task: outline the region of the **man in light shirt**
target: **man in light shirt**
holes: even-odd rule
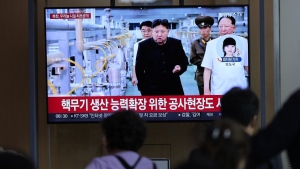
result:
[[[135,69],[136,57],[138,48],[138,44],[142,41],[152,37],[152,22],[150,21],[145,21],[140,24],[140,28],[143,39],[139,41],[134,44],[134,50],[133,65],[132,80],[132,84],[133,86],[137,85],[137,79]]]
[[[204,95],[223,95],[233,87],[247,88],[248,84],[247,80],[245,76],[245,72],[249,73],[248,72],[248,43],[247,39],[233,34],[236,28],[235,24],[236,22],[234,17],[230,16],[224,16],[219,19],[218,24],[219,32],[221,36],[216,39],[212,40],[207,43],[206,51],[201,66],[205,68],[203,76],[204,82]],[[228,45],[224,46],[224,42],[229,38],[236,40],[236,46]],[[224,51],[228,50],[229,46],[235,49],[232,49],[232,56],[224,56]]]

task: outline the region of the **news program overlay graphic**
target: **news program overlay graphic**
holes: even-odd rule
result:
[[[215,48],[217,52],[218,56],[217,55],[214,59],[218,61],[216,65],[216,67],[220,67],[224,72],[224,76],[228,76],[228,78],[233,78],[237,76],[242,76],[246,77],[248,76],[248,72],[243,68],[248,65],[249,60],[248,55],[248,40],[243,37],[231,34],[229,35],[225,35],[217,38],[218,42]]]
[[[223,66],[244,66],[244,62],[247,61],[248,61],[248,44],[245,43],[241,41],[241,39],[242,37],[234,35],[225,35],[218,38],[217,46],[215,47],[218,54],[218,60],[221,64]]]
[[[50,117],[54,117],[61,120],[72,119],[95,119],[95,120],[104,118],[113,112],[119,110],[133,110],[139,113],[141,117],[147,120],[162,120],[166,119],[183,120],[199,119],[201,116],[200,112],[207,112],[206,117],[215,116],[219,116],[220,108],[220,100],[221,96],[216,95],[206,96],[199,96],[163,96],[165,97],[157,96],[147,96],[143,97],[139,96],[123,96],[101,97],[48,97],[48,103],[49,105],[48,110]]]
[[[91,13],[54,13],[50,14],[50,19],[90,19],[91,17]]]
[[[169,30],[168,37],[180,40],[188,61],[192,42],[200,38],[199,29],[193,20],[200,15],[210,15],[215,19],[215,24],[211,26],[211,38],[219,38],[219,31],[216,23],[221,16],[228,15],[235,17],[237,27],[234,34],[243,37],[248,37],[248,6],[243,5],[239,6],[189,6],[179,7],[173,6],[153,7],[149,6],[145,7],[137,6],[107,7],[44,7],[45,39],[45,52],[46,64],[45,74],[47,81],[46,87],[48,100],[48,122],[87,122],[98,120],[92,117],[103,117],[118,109],[124,108],[124,104],[127,103],[127,109],[136,109],[146,119],[162,121],[214,120],[221,115],[214,110],[207,108],[210,98],[201,98],[195,78],[196,65],[189,65],[184,73],[180,75],[181,84],[184,91],[184,96],[176,97],[164,96],[142,97],[138,87],[138,79],[133,86],[134,72],[134,44],[144,39],[140,24],[145,21],[152,21],[156,19],[167,19],[169,23]],[[222,59],[222,50],[219,55],[220,66],[232,67],[243,61],[239,59],[238,53],[243,53],[239,42],[236,38],[238,52],[227,50],[237,56],[233,59]],[[194,108],[190,104],[194,98],[199,105]],[[179,105],[181,100],[183,106],[176,107],[175,102]],[[217,47],[219,51],[223,47]],[[142,105],[144,99],[146,105]],[[159,108],[155,108],[155,102]],[[202,111],[200,106],[205,107]]]

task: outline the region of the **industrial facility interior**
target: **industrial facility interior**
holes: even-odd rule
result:
[[[121,8],[78,8],[74,9],[68,8],[45,8],[46,39],[47,75],[48,96],[137,96],[141,94],[136,87],[131,84],[132,75],[133,47],[134,43],[142,39],[141,33],[139,29],[139,24],[145,20],[164,19],[168,19],[170,26],[169,37],[180,39],[187,57],[189,59],[191,42],[200,37],[198,28],[193,21],[198,16],[208,15],[214,18],[215,22],[212,28],[211,34],[214,38],[218,37],[217,20],[224,15],[231,15],[235,17],[237,26],[235,34],[248,38],[248,6],[224,7],[205,7],[195,6],[193,7],[166,7],[162,8],[156,7],[139,8],[135,7]],[[196,82],[194,79],[196,66],[190,64],[186,72],[180,76],[185,95],[195,95],[199,94]],[[71,14],[73,13],[90,14],[89,18],[75,19],[63,14]]]

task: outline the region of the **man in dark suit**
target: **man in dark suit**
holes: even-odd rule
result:
[[[168,37],[169,29],[169,25],[168,20],[164,19],[157,19],[153,21],[152,26],[153,31],[152,32],[153,37],[143,41],[139,43],[136,61],[136,73],[138,81],[138,88],[142,95],[184,95],[184,93],[180,79],[180,75],[184,73],[187,69],[188,64],[188,60],[183,49],[182,44],[180,40]]]

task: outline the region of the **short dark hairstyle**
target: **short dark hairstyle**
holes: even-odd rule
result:
[[[143,26],[146,26],[151,28],[152,26],[152,22],[150,21],[145,21],[141,23],[139,27],[141,30]]]
[[[169,28],[169,23],[167,19],[155,19],[152,23],[152,28],[154,28],[159,25],[161,25],[167,28],[168,30]]]
[[[3,169],[21,169],[19,168],[26,169],[34,169],[34,166],[30,159],[29,159],[23,155],[19,153],[12,150],[5,150],[7,151],[0,152],[0,168]]]
[[[143,119],[141,119],[139,115],[135,112],[131,110],[119,110],[103,120],[102,123],[102,129],[107,141],[107,148],[109,151],[117,149],[125,150],[129,150],[137,152],[142,146],[146,137],[147,130],[146,125]]]
[[[247,88],[248,89],[242,89],[238,87],[234,87],[222,96],[221,101],[221,109],[222,117],[233,119],[245,127],[247,127],[250,123],[255,115],[258,115],[259,105],[259,100],[256,94],[251,90]]]
[[[231,20],[232,25],[235,25],[236,23],[236,21],[234,17],[229,15],[225,15],[221,17],[218,21],[218,26],[220,22],[223,18],[227,18]]]
[[[223,41],[223,45],[224,57],[226,54],[225,50],[224,52],[224,47],[229,45],[233,45],[236,46],[236,42],[233,38],[229,37],[227,38]]]

